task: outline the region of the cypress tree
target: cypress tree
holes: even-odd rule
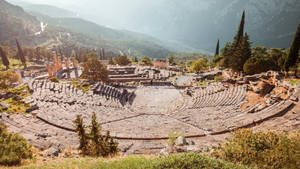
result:
[[[286,58],[284,66],[285,67],[285,71],[288,72],[290,67],[294,66],[297,62],[298,56],[299,58],[300,41],[300,22],[297,29],[297,30],[292,43],[290,47],[289,52]]]
[[[77,133],[79,137],[79,143],[80,143],[78,148],[81,152],[83,155],[87,155],[88,151],[88,139],[86,135],[84,127],[83,120],[80,116],[81,115],[77,115],[76,119],[72,122],[75,124],[75,130]]]
[[[234,40],[232,46],[233,50],[239,45],[243,37],[244,33],[245,16],[245,11],[243,11],[243,12],[240,24],[238,30],[237,34],[235,35]]]
[[[215,55],[215,56],[219,55],[219,38],[218,40],[216,48]]]
[[[23,51],[17,39],[16,38],[16,42],[18,50],[18,55],[20,59],[24,66],[24,69],[28,68],[27,67],[26,63],[26,59],[24,55]]]
[[[1,46],[0,49],[0,53],[3,64],[6,66],[6,70],[10,69],[9,68],[9,65],[10,63],[8,59],[6,54],[2,48]]]
[[[102,54],[103,60],[106,60],[104,48],[102,48]]]
[[[93,112],[91,124],[90,134],[92,141],[93,142],[96,153],[96,156],[99,156],[102,151],[103,153],[103,148],[104,146],[99,144],[103,144],[101,137],[101,127],[99,123],[98,124],[95,112]]]

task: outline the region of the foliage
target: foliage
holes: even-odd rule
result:
[[[81,62],[86,62],[91,58],[99,59],[98,58],[98,57],[96,53],[94,52],[90,52],[88,53],[83,55],[80,59]]]
[[[85,127],[83,123],[83,119],[79,116],[81,115],[77,115],[75,120],[73,122],[75,126],[75,131],[77,132],[79,139],[79,146],[78,148],[84,156],[86,154],[88,153],[88,140],[86,134]]]
[[[151,61],[149,57],[145,56],[140,60],[140,61],[142,65],[149,66],[153,66],[153,62]]]
[[[19,58],[23,64],[24,65],[24,69],[28,68],[27,67],[26,63],[26,59],[22,49],[17,39],[16,38],[16,42],[18,50],[18,54]]]
[[[109,131],[107,131],[106,135],[101,135],[101,130],[102,130],[100,125],[97,121],[97,118],[95,113],[93,113],[92,118],[90,129],[90,133],[86,134],[85,128],[83,123],[83,119],[78,115],[76,119],[72,122],[75,124],[76,128],[76,132],[78,133],[79,139],[80,144],[78,148],[81,152],[83,155],[99,157],[99,156],[106,157],[110,155],[114,155],[119,151],[118,147],[118,143],[111,137]]]
[[[86,93],[87,92],[89,91],[91,86],[89,82],[83,81],[85,82],[81,82],[76,80],[72,80],[72,84],[74,88],[75,87],[77,89],[81,90]]]
[[[243,66],[247,60],[251,57],[251,49],[248,35],[246,33],[245,36],[240,37],[239,39],[240,39],[238,44],[232,44],[236,46],[232,46],[231,50],[231,54],[229,58],[229,67],[236,72],[241,71],[243,71]]]
[[[14,72],[11,70],[7,70],[9,71],[0,71],[0,89],[6,89],[13,86],[12,85],[12,84],[17,82],[18,80],[18,75]]]
[[[294,79],[292,80],[290,80],[290,84],[293,86],[296,85],[300,85],[300,80]]]
[[[94,58],[89,58],[87,62],[83,63],[83,71],[81,77],[87,79],[95,81],[102,81],[106,82],[108,79],[108,71],[105,65],[103,65],[99,59],[92,57]]]
[[[107,64],[114,65],[115,65],[115,60],[114,62],[112,55],[109,59],[109,63]]]
[[[221,49],[221,55],[219,61],[220,62],[219,65],[226,68],[229,67],[229,59],[231,55],[231,43],[229,42],[227,42],[225,46],[223,46],[225,47]]]
[[[26,140],[22,136],[8,132],[5,126],[0,125],[0,165],[9,165],[9,166],[13,165],[17,165],[21,164],[22,160],[29,159],[33,158],[33,154],[31,149],[31,145],[27,144]]]
[[[168,140],[166,142],[169,148],[174,149],[175,143],[176,143],[176,139],[180,136],[184,136],[183,135],[181,132],[171,131],[168,133]]]
[[[285,70],[288,71],[290,67],[294,66],[297,62],[298,56],[299,58],[300,40],[300,23],[299,23],[296,33],[294,37],[294,39],[290,47],[289,52],[284,64]]]
[[[161,157],[155,157],[135,156],[123,157],[116,159],[107,160],[99,158],[81,158],[63,159],[59,161],[55,160],[55,161],[46,162],[41,168],[47,169],[58,168],[73,168],[96,169],[246,169],[246,167],[227,162],[217,159],[207,157],[207,156],[196,153],[186,153],[182,154],[178,154],[169,156]],[[30,169],[40,168],[36,165],[34,166],[24,167]]]
[[[126,55],[121,55],[117,58],[116,59],[116,64],[123,66],[125,66],[129,64],[130,64],[130,60],[128,59]]]
[[[248,129],[243,129],[234,133],[233,137],[228,140],[225,144],[221,145],[214,151],[213,155],[218,158],[235,163],[241,163],[253,167],[264,168],[268,169],[287,168],[295,168],[299,167],[300,163],[299,157],[300,145],[299,138],[300,140],[300,134],[299,132],[294,135],[289,136],[286,134],[279,134],[269,131],[265,133],[263,132],[259,132],[255,133]]]
[[[251,58],[247,60],[243,67],[244,72],[247,74],[253,75],[251,74],[256,74],[268,71],[270,66],[270,60],[268,58],[264,57],[251,57]]]
[[[219,55],[219,38],[217,44],[215,53],[214,57],[215,56]]]
[[[59,83],[59,79],[58,78],[53,76],[54,77],[50,77],[49,79],[50,81],[55,83]]]
[[[214,81],[218,82],[223,80],[224,79],[223,76],[215,76],[214,79]]]
[[[193,63],[189,70],[191,72],[200,73],[202,71],[207,70],[209,65],[207,59],[203,58],[198,59],[197,61],[193,62]]]
[[[169,66],[170,65],[174,65],[175,63],[175,58],[174,54],[170,54],[168,57]]]
[[[24,103],[23,99],[24,99],[31,94],[30,93],[27,85],[22,85],[24,86],[20,86],[13,88],[9,88],[5,89],[5,92],[10,94],[13,96],[7,99],[5,98],[0,99],[0,102],[4,102],[5,103],[9,106],[7,110],[2,110],[4,109],[0,108],[0,112],[13,113],[26,113],[26,110],[31,106],[28,104]]]
[[[186,62],[188,62],[190,60],[198,60],[199,58],[203,58],[210,59],[212,56],[210,54],[202,53],[177,53],[175,54],[169,54],[168,58],[169,57],[174,57],[174,63],[181,61]]]

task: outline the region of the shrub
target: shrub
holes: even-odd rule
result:
[[[179,136],[183,136],[183,134],[181,132],[171,131],[168,133],[168,140],[166,142],[169,148],[173,151],[174,151],[174,147],[176,143],[176,141]]]
[[[104,169],[102,168],[117,169],[123,169],[127,168],[134,169],[196,169],[200,168],[207,169],[242,169],[246,167],[239,166],[228,162],[225,162],[221,160],[210,158],[206,156],[196,153],[185,153],[183,154],[178,154],[169,156],[159,157],[148,159],[144,157],[130,157],[123,159],[107,163],[102,163],[99,165],[93,167],[95,168],[99,168]]]
[[[59,79],[58,78],[53,76],[54,77],[50,77],[49,79],[50,81],[55,83],[59,83]]]
[[[6,89],[12,86],[12,84],[18,81],[18,75],[14,72],[10,70],[6,71],[0,71],[0,89]]]
[[[300,146],[300,141],[299,143],[300,136],[299,132],[293,136],[289,136],[286,134],[279,134],[272,132],[259,132],[255,133],[248,129],[243,129],[234,133],[233,137],[229,139],[226,143],[220,146],[214,151],[213,156],[235,163],[241,163],[253,167],[266,168],[270,169],[285,168],[297,168],[300,164],[299,156]]]
[[[5,126],[0,125],[0,165],[10,165],[8,166],[21,164],[22,160],[26,159],[30,159],[34,156],[31,149],[31,145],[27,144],[26,140],[22,136],[8,132]]]
[[[218,82],[223,80],[224,79],[223,76],[215,76],[214,79],[214,81]]]
[[[78,115],[76,119],[72,122],[75,124],[76,128],[76,132],[78,133],[79,139],[80,144],[78,148],[81,152],[81,154],[89,156],[93,156],[100,157],[98,156],[106,157],[110,155],[114,155],[119,151],[118,147],[118,143],[111,137],[109,131],[107,131],[106,135],[101,135],[101,130],[102,130],[100,125],[97,121],[97,118],[95,113],[93,113],[91,123],[90,129],[90,133],[86,135],[86,133],[82,118]]]

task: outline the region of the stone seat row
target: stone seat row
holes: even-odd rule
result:
[[[210,107],[223,106],[236,105],[242,103],[245,98],[246,93],[247,89],[245,86],[238,86],[236,87],[235,87],[223,90],[218,90],[202,89],[202,90],[199,95],[194,98],[194,103],[191,108],[197,108]],[[217,92],[212,92],[212,91],[216,91]]]

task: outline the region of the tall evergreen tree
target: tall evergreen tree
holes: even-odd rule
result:
[[[103,146],[100,143],[101,139],[102,141],[101,134],[101,127],[99,123],[98,124],[95,112],[93,112],[91,124],[90,134],[92,141],[93,142],[96,153],[96,157],[97,155],[98,157],[103,150]]]
[[[230,66],[233,70],[237,72],[239,71],[243,71],[243,66],[246,62],[251,56],[251,49],[249,39],[249,37],[247,33],[246,32],[244,38],[243,36],[240,43],[236,48],[235,52],[231,55],[230,60]]]
[[[215,55],[215,56],[219,55],[219,38],[218,40],[216,48]]]
[[[6,54],[2,48],[1,46],[0,48],[0,53],[2,61],[2,63],[6,66],[6,70],[10,69],[9,68],[9,65],[10,63],[8,59]]]
[[[238,45],[239,45],[243,37],[244,33],[245,16],[245,11],[243,11],[243,12],[240,24],[238,30],[237,34],[235,35],[234,40],[232,44],[233,51]]]
[[[75,129],[79,137],[79,145],[78,149],[80,150],[83,155],[87,155],[88,151],[88,140],[85,130],[83,122],[83,119],[79,116],[81,115],[77,115],[76,119],[72,122],[75,124]]]
[[[285,66],[285,71],[289,72],[290,67],[294,66],[297,62],[298,56],[299,58],[300,41],[300,23],[299,23],[296,33],[294,37],[294,39],[290,47],[289,52],[285,61],[284,68]]]
[[[26,59],[24,55],[23,51],[17,39],[16,38],[16,42],[18,50],[18,55],[20,59],[24,66],[24,70],[25,69],[27,68]]]

